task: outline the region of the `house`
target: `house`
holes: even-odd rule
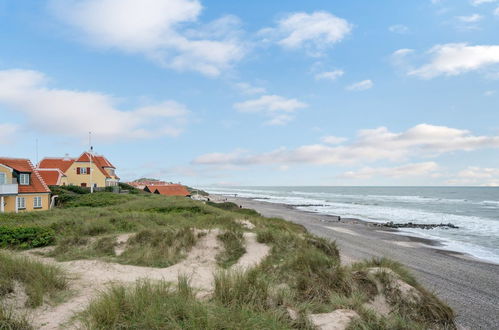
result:
[[[40,174],[34,167],[30,160],[26,159],[10,158],[0,158],[0,213],[28,211],[47,210],[50,208],[50,190],[42,178]]]
[[[84,187],[88,187],[92,186],[97,187],[102,187],[117,186],[119,182],[119,177],[115,174],[116,168],[107,159],[107,158],[101,155],[94,155],[88,152],[84,152],[77,158],[71,158],[67,157],[59,158],[44,158],[38,165],[39,170],[43,171],[45,170],[49,171],[60,170],[67,179],[62,179],[60,184],[75,185]]]
[[[169,185],[157,186],[145,186],[144,191],[152,193],[157,194],[168,196],[179,196],[188,197],[191,195],[187,188],[185,186],[178,184],[167,184]]]

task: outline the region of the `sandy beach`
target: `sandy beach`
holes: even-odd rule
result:
[[[347,263],[366,258],[384,256],[395,260],[407,266],[411,270],[421,283],[434,292],[451,306],[456,312],[458,325],[467,329],[499,329],[499,265],[481,261],[464,254],[439,248],[440,244],[436,241],[402,235],[398,230],[383,230],[368,223],[354,219],[343,219],[339,223],[336,217],[302,211],[288,205],[257,201],[247,198],[214,196],[215,199],[224,199],[255,210],[268,217],[279,217],[305,226],[311,233],[337,241],[341,250],[343,262]]]

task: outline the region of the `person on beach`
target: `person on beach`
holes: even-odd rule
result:
[[[341,216],[338,216],[338,222],[341,222]]]

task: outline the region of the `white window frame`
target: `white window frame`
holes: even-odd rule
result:
[[[87,168],[85,167],[80,167],[80,175],[85,175],[89,174],[87,172]]]
[[[33,199],[33,207],[36,209],[42,208],[42,197],[39,196],[35,196]]]
[[[17,197],[17,208],[18,210],[22,210],[26,209],[26,198],[24,197]]]
[[[0,172],[0,184],[7,184],[7,177],[6,173],[4,173]]]
[[[30,185],[30,174],[26,173],[21,173],[19,176],[19,185]],[[25,179],[25,178],[27,178],[27,183]]]

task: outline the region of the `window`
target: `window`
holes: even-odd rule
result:
[[[90,168],[88,167],[77,167],[76,170],[77,170],[77,174],[85,175],[90,174]]]
[[[33,203],[34,203],[33,207],[36,208],[42,208],[42,197],[38,196],[36,196],[35,198],[34,196]]]
[[[24,209],[26,208],[25,199],[24,197],[17,197],[17,206],[19,210]]]
[[[4,173],[0,173],[0,184],[4,184],[8,183],[6,181],[6,174]]]
[[[30,183],[30,176],[31,175],[23,173],[25,174],[20,174],[19,179],[19,184],[22,185],[29,185]]]

